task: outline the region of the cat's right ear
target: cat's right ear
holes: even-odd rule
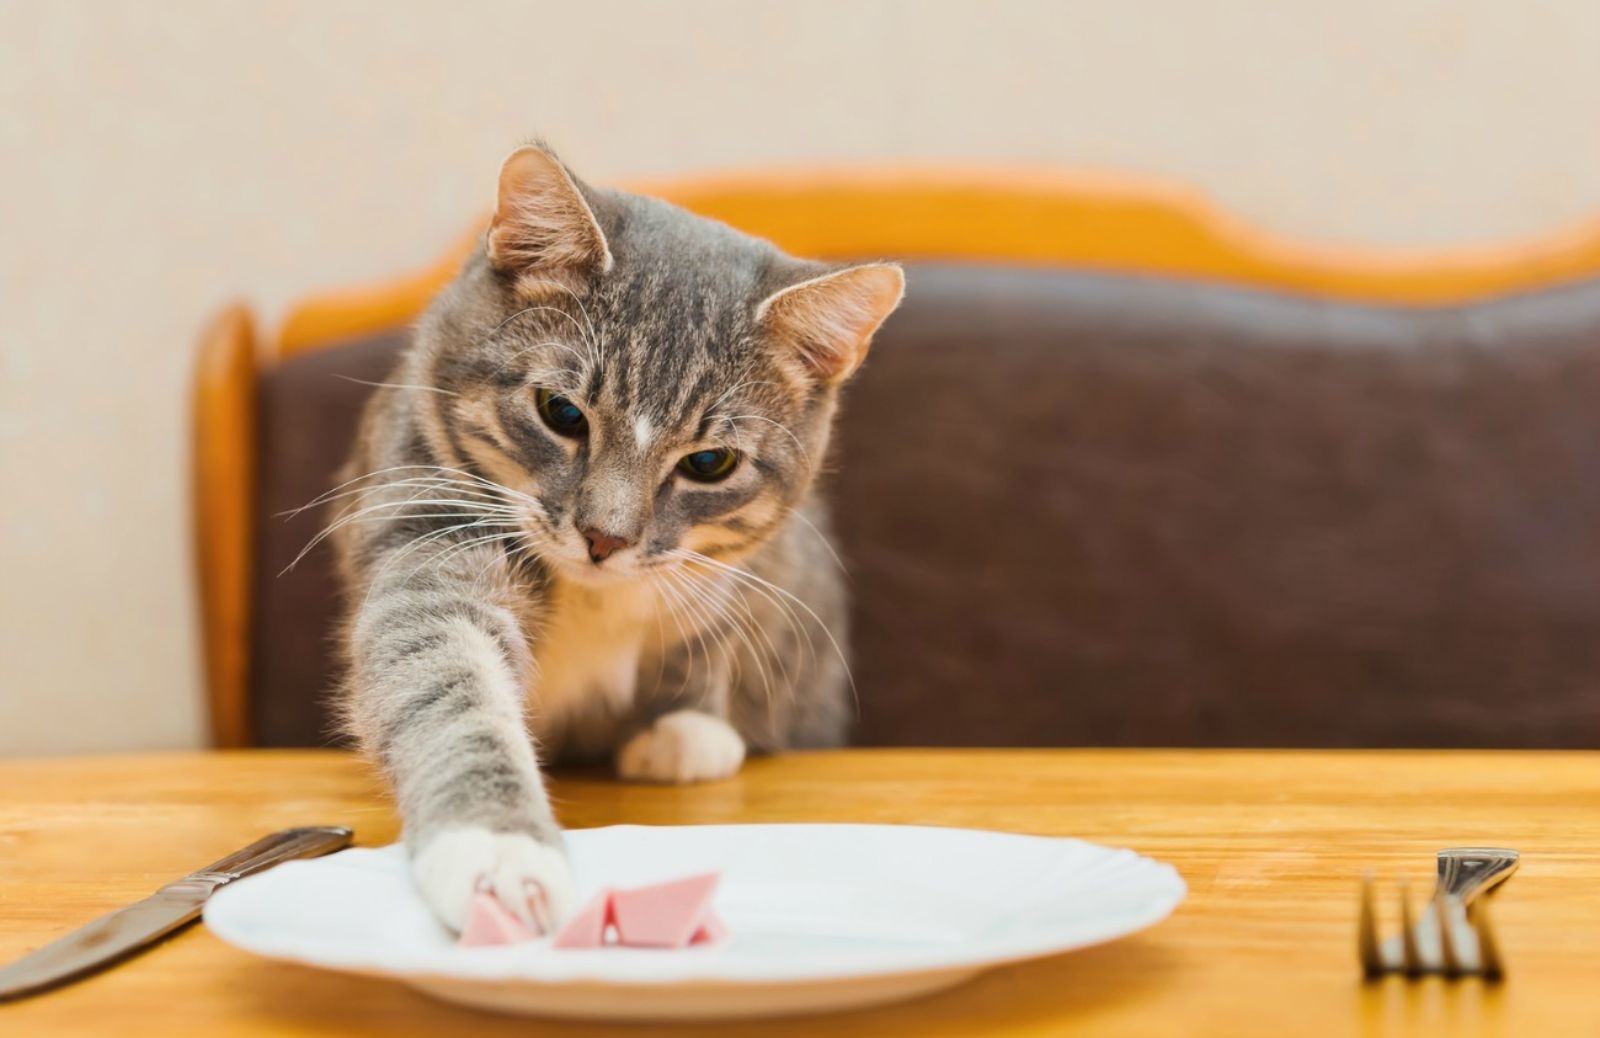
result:
[[[527,145],[510,154],[500,172],[496,210],[487,235],[487,257],[496,268],[518,279],[520,290],[536,292],[541,282],[566,282],[574,276],[609,272],[614,262],[602,228],[573,177],[553,154],[541,147]]]
[[[810,374],[833,386],[848,378],[864,360],[873,334],[902,300],[905,284],[903,270],[894,263],[870,263],[824,273],[779,290],[758,305],[755,319],[786,341]]]

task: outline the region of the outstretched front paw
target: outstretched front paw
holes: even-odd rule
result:
[[[728,778],[739,770],[745,755],[745,744],[739,734],[725,721],[700,711],[683,710],[666,714],[655,721],[652,726],[629,740],[618,753],[616,763],[618,774],[627,780],[670,783],[688,783]]]
[[[519,833],[498,833],[478,826],[440,830],[414,851],[411,865],[414,882],[436,915],[456,933],[463,929],[473,895],[480,890],[490,891],[509,910],[538,933],[551,934],[572,911],[576,895],[565,853],[558,847]]]

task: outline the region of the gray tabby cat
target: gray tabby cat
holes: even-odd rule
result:
[[[349,601],[347,714],[354,733],[393,784],[418,887],[444,923],[458,930],[480,883],[525,920],[546,930],[572,909],[573,886],[539,769],[541,760],[611,757],[624,779],[683,783],[732,776],[750,750],[839,744],[851,710],[842,650],[846,605],[821,503],[811,488],[826,450],[838,389],[864,359],[871,336],[901,299],[904,277],[895,265],[832,267],[792,259],[766,243],[658,201],[583,185],[544,147],[526,147],[506,160],[486,242],[424,316],[396,377],[370,403],[342,497],[349,505],[333,527]]]

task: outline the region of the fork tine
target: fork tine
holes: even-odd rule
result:
[[[1376,977],[1384,972],[1378,937],[1372,873],[1368,871],[1363,874],[1361,884],[1358,936],[1358,946],[1361,964],[1368,977]]]
[[[1471,905],[1468,910],[1469,922],[1476,934],[1479,948],[1480,973],[1487,981],[1499,981],[1504,977],[1503,963],[1499,950],[1497,940],[1490,925],[1485,901],[1480,900]]]
[[[1399,898],[1402,930],[1401,937],[1404,971],[1411,976],[1415,976],[1423,972],[1423,965],[1414,930],[1414,918],[1410,898],[1409,881],[1401,880],[1399,887]]]
[[[1463,972],[1456,945],[1455,928],[1457,918],[1453,903],[1444,890],[1440,889],[1436,893],[1434,899],[1434,911],[1435,921],[1438,927],[1442,969],[1447,977],[1459,977]]]

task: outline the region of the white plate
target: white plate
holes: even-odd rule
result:
[[[509,947],[463,949],[437,924],[410,884],[403,848],[353,849],[318,860],[288,863],[222,889],[205,908],[206,924],[225,941],[261,955],[340,971],[393,978],[445,999],[502,1011],[568,1018],[657,1020],[743,1017],[837,1010],[894,1001],[952,986],[998,964],[1046,956],[1122,937],[1162,920],[1184,899],[1185,885],[1173,867],[1134,854],[1077,840],[948,828],[858,825],[740,825],[665,827],[624,826],[568,832],[568,848],[583,899],[601,887],[638,885],[697,871],[720,869],[723,877],[714,902],[732,937],[717,946],[671,951],[635,949],[555,950],[546,941]]]

